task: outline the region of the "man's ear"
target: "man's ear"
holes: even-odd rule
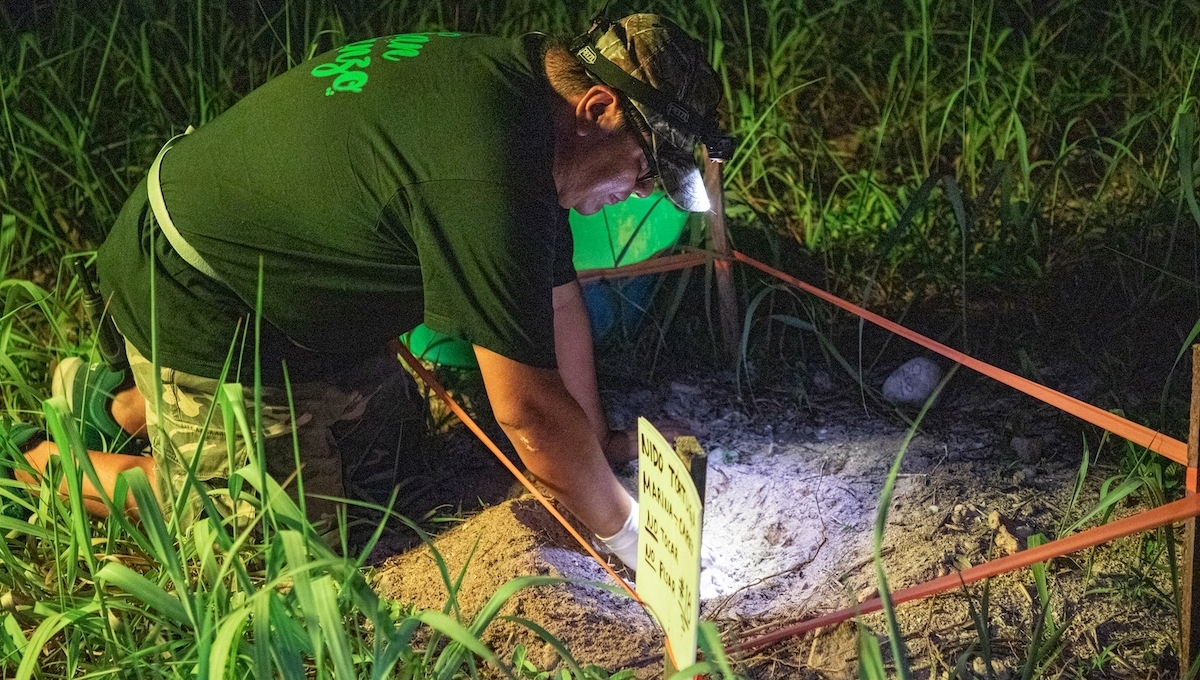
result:
[[[576,133],[581,136],[586,135],[595,130],[611,131],[617,127],[621,118],[618,95],[614,90],[606,85],[596,84],[589,88],[576,103],[575,112],[577,122]]]

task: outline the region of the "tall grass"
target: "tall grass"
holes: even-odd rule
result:
[[[966,314],[968,288],[1036,281],[1108,248],[1137,264],[1145,280],[1131,283],[1130,298],[1161,296],[1165,281],[1197,286],[1197,71],[1200,64],[1200,8],[1194,2],[1004,2],[709,0],[653,0],[638,7],[617,4],[613,13],[643,9],[668,14],[707,42],[727,96],[729,125],[741,143],[724,176],[731,222],[793,237],[822,259],[832,285],[842,293],[884,304],[930,295],[958,296]],[[573,8],[548,0],[496,1],[189,0],[67,0],[40,4],[28,15],[0,6],[0,289],[0,383],[5,414],[24,421],[56,420],[43,406],[51,360],[65,354],[87,354],[94,340],[80,328],[77,284],[61,261],[70,252],[86,258],[164,141],[188,125],[208,121],[260,84],[311,55],[356,38],[396,32],[444,29],[514,34],[530,30],[579,32],[599,1]],[[268,531],[280,540],[257,546],[248,533],[222,544],[212,527],[178,538],[119,522],[92,526],[47,492],[32,500],[0,481],[4,507],[37,522],[0,518],[13,537],[0,546],[9,596],[0,623],[0,657],[30,659],[19,672],[54,675],[166,655],[223,669],[322,674],[416,658],[405,635],[440,618],[387,607],[369,596],[351,567],[319,550],[282,500]],[[308,635],[333,620],[372,626],[377,635],[326,644]],[[816,310],[794,307],[768,312],[770,319],[805,331],[831,323]],[[848,362],[818,333],[826,358],[856,378],[870,367]],[[56,642],[53,662],[38,662],[31,638]],[[50,481],[85,474],[63,458]],[[270,492],[261,474],[246,474],[245,484]],[[745,349],[760,296],[747,312]],[[183,664],[167,663],[161,674],[183,674]],[[130,478],[127,486],[146,494],[145,480]],[[245,625],[253,641],[235,645]],[[278,627],[259,627],[283,611]],[[55,435],[71,440],[69,421]]]
[[[764,0],[756,3],[705,2],[705,17],[694,26],[713,41],[730,103],[731,123],[743,142],[726,175],[730,217],[789,233],[825,258],[835,286],[857,296],[874,261],[886,258],[878,287],[891,298],[957,291],[967,282],[987,285],[1034,280],[1084,259],[1107,238],[1140,256],[1159,242],[1152,263],[1194,280],[1190,256],[1179,249],[1180,238],[1194,244],[1194,231],[1181,230],[1174,213],[1182,198],[1193,194],[1195,142],[1183,125],[1194,115],[1200,10],[1192,2],[1118,3],[1110,6],[1070,0],[1056,3],[932,3],[927,0],[787,3]],[[928,178],[952,177],[958,187],[929,200],[924,214],[888,253],[880,253],[917,188]],[[954,215],[954,194],[961,194],[959,218]]]
[[[1114,228],[1134,236],[1124,250],[1178,270],[1194,237],[1176,223],[1176,207],[1191,221],[1200,217],[1194,198],[1196,143],[1187,121],[1196,114],[1199,8],[1185,0],[1100,6],[1080,0],[1051,3],[933,3],[928,0],[803,2],[703,0],[696,12],[674,0],[659,0],[612,11],[646,10],[669,14],[708,42],[728,100],[728,122],[742,143],[725,176],[732,219],[791,234],[826,257],[837,283],[861,290],[861,273],[915,190],[927,178],[948,175],[957,180],[972,228],[961,235],[947,200],[931,200],[928,211],[890,255],[881,288],[897,293],[961,287],[964,262],[971,281],[1026,280],[1075,261]],[[314,53],[366,35],[444,28],[510,34],[531,30],[568,34],[580,31],[597,2],[575,9],[547,0],[500,3],[281,0],[249,4],[224,0],[96,2],[66,1],[3,22],[0,134],[15,153],[0,155],[0,209],[18,229],[15,271],[49,277],[62,252],[97,242],[162,141],[189,124],[203,124],[259,84]]]
[[[280,677],[289,678],[478,677],[480,660],[504,677],[541,672],[524,660],[511,666],[484,645],[480,638],[510,597],[521,589],[564,582],[554,577],[519,577],[499,589],[472,620],[462,620],[453,599],[457,584],[435,551],[450,599],[442,610],[421,611],[379,598],[367,582],[361,562],[335,553],[316,533],[281,487],[261,472],[261,460],[254,460],[234,474],[246,488],[240,499],[254,508],[254,517],[235,531],[214,510],[185,531],[163,517],[149,482],[140,469],[123,474],[115,495],[131,492],[138,504],[140,521],[131,521],[107,498],[111,518],[105,523],[90,521],[83,509],[83,479],[97,480],[65,402],[57,397],[45,403],[46,422],[63,455],[53,457],[41,485],[30,495],[20,484],[0,475],[0,564],[0,673],[17,679],[119,674],[131,677]],[[534,623],[515,617],[504,618],[527,626],[561,652],[564,665],[577,678],[607,679],[609,674],[598,667],[581,667],[558,640]],[[242,405],[238,386],[219,398],[222,416],[239,424],[234,437],[250,438],[250,420]],[[27,469],[24,459],[9,450],[0,452],[0,469]],[[68,490],[66,499],[53,491],[62,485]]]

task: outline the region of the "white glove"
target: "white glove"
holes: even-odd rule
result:
[[[639,508],[637,501],[631,499],[631,511],[620,530],[615,534],[609,537],[596,536],[612,554],[619,558],[624,565],[631,571],[636,571],[638,554],[638,530]]]

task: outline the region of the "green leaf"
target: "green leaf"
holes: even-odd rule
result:
[[[419,620],[478,656],[502,672],[506,677],[515,679],[510,670],[476,637],[458,622],[445,614],[435,611],[424,611],[415,616]],[[439,658],[434,669],[435,677],[439,680],[449,680],[459,669],[461,662],[458,654],[447,648]]]
[[[209,667],[209,680],[223,680],[227,668],[231,662],[231,653],[236,659],[237,647],[237,641],[241,638],[242,631],[251,612],[250,607],[244,606],[237,609],[225,617],[219,628],[208,657]]]
[[[1179,166],[1182,191],[1196,224],[1200,226],[1200,204],[1198,204],[1195,190],[1196,180],[1193,172],[1192,155],[1197,120],[1194,112],[1179,115],[1176,131],[1177,137],[1177,147],[1179,151]]]
[[[194,626],[196,622],[188,595],[193,588],[184,574],[174,537],[168,530],[158,501],[142,468],[135,467],[122,473],[126,477],[138,508],[141,522],[150,543],[153,547],[153,555],[164,567],[171,578],[187,612],[187,619]]]
[[[884,667],[881,647],[877,638],[864,626],[860,622],[857,633],[857,644],[859,655],[858,677],[862,680],[888,680]]]
[[[421,621],[414,617],[406,617],[394,631],[386,637],[386,645],[375,658],[371,676],[371,680],[382,680],[390,676],[393,666],[407,653],[411,653],[410,640],[420,625]]]
[[[503,619],[517,623],[531,630],[554,649],[570,670],[576,677],[583,678],[586,677],[567,647],[555,636],[543,627],[533,621],[517,616],[504,616]],[[514,654],[514,670],[521,672],[521,665]],[[521,647],[522,653],[525,648]]]
[[[701,621],[698,627],[698,644],[706,660],[715,665],[727,680],[734,679],[736,675],[724,650],[720,636],[715,624],[709,621]]]
[[[1117,478],[1111,478],[1103,482],[1100,493],[1100,500],[1097,506],[1080,519],[1071,525],[1064,531],[1064,535],[1073,533],[1097,515],[1105,512],[1144,485],[1144,481],[1139,478],[1126,479],[1114,489],[1109,490],[1111,485]]]
[[[78,457],[87,455],[82,439],[70,416],[70,410],[64,397],[58,396],[42,402],[48,428],[58,446],[59,459],[63,469],[64,480],[67,486],[71,514],[69,521],[72,539],[69,544],[65,558],[67,583],[74,582],[78,559],[82,553],[90,568],[90,572],[95,572],[95,558],[90,548],[90,532],[87,524],[88,518],[83,501],[82,480],[75,462]]]
[[[329,650],[329,654],[334,666],[335,674],[340,678],[351,678],[356,677],[353,666],[349,643],[337,603],[337,596],[332,579],[326,574],[312,581],[312,594],[322,634]]]
[[[38,668],[38,662],[42,651],[52,638],[65,627],[94,614],[99,611],[99,603],[94,601],[81,607],[50,615],[40,624],[24,647],[24,654],[13,680],[28,680]]]
[[[171,595],[142,575],[123,565],[115,562],[109,562],[95,575],[98,581],[117,586],[144,604],[155,610],[173,625],[189,625],[190,620],[186,609],[177,597]]]
[[[1043,561],[1030,566],[1034,576],[1035,582],[1038,592],[1040,605],[1044,608],[1049,607],[1049,599],[1048,586],[1046,576],[1046,565]],[[1047,541],[1043,534],[1038,533],[1030,536],[1027,540],[1027,547],[1031,549],[1042,545]]]

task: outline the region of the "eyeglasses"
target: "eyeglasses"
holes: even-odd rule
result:
[[[639,111],[624,96],[619,99],[624,118],[643,153],[647,164],[647,172],[637,178],[636,184],[641,184],[647,181],[656,181],[659,177],[659,170],[651,144],[653,137],[648,123]]]

